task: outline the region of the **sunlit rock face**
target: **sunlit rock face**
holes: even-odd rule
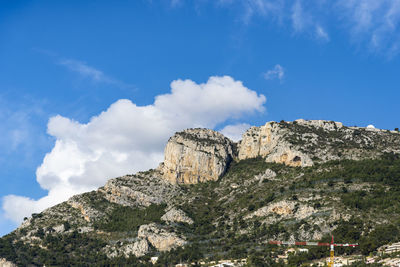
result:
[[[234,152],[233,147],[233,142],[219,133],[215,131],[207,129],[189,129],[177,133],[170,138],[166,146],[164,155],[165,159],[163,164],[160,168],[162,169],[164,178],[173,183],[192,184],[208,181],[214,181],[224,174],[233,157]]]
[[[317,162],[324,162],[332,160],[346,159],[357,160],[368,158],[375,158],[380,156],[384,153],[400,153],[400,141],[398,132],[365,127],[346,127],[340,122],[321,120],[309,120],[299,119],[292,122],[268,122],[264,125],[259,127],[252,127],[244,133],[242,139],[238,145],[238,160],[259,157],[265,158],[266,162],[270,162],[281,163],[289,166],[300,167],[312,166]]]
[[[218,180],[224,173],[232,160],[238,161],[251,158],[262,157],[267,162],[279,163],[294,167],[305,167],[312,166],[317,162],[324,162],[332,160],[346,159],[357,160],[365,158],[374,158],[388,152],[399,153],[400,149],[399,132],[359,127],[347,127],[339,122],[320,120],[306,120],[300,119],[292,122],[268,122],[264,125],[259,127],[252,127],[243,134],[242,140],[237,143],[233,142],[219,133],[208,129],[188,129],[177,133],[170,138],[166,146],[164,155],[165,159],[159,168],[165,180],[175,184],[195,184],[201,182]]]
[[[281,126],[281,124],[274,122],[267,122],[264,126],[258,127],[252,127],[243,134],[243,138],[238,147],[238,159],[241,160],[249,158],[261,157],[266,158],[266,162],[271,162],[282,163],[291,166],[311,166],[313,163],[309,156],[305,154],[295,147],[285,138],[288,133],[288,129]]]

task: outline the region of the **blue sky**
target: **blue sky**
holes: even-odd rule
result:
[[[182,0],[104,1],[39,1],[3,1],[0,5],[0,129],[3,134],[0,138],[0,236],[14,230],[21,218],[68,198],[72,194],[94,189],[103,184],[107,178],[156,166],[162,159],[162,149],[169,135],[182,128],[199,126],[214,128],[234,137],[250,125],[261,125],[270,120],[321,119],[341,121],[346,125],[366,126],[372,124],[379,128],[392,129],[400,126],[398,107],[400,96],[399,30],[400,6],[395,0],[374,1],[366,0],[328,1],[306,0],[210,0],[186,1]]]

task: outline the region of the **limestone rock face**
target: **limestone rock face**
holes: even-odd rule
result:
[[[295,121],[295,122],[300,125],[317,127],[321,128],[325,130],[331,130],[329,131],[336,130],[342,128],[343,128],[343,124],[340,122],[331,121],[321,120],[309,120],[299,119]]]
[[[14,267],[18,266],[14,264],[13,263],[6,260],[7,259],[0,258],[0,267]]]
[[[154,247],[159,251],[170,251],[171,249],[185,245],[187,242],[182,238],[178,237],[175,233],[167,231],[159,227],[154,223],[145,225],[141,225],[138,232],[138,238],[145,239]]]
[[[85,221],[90,222],[95,218],[100,217],[102,214],[103,213],[91,207],[91,206],[87,204],[85,200],[80,199],[79,195],[77,195],[72,197],[66,202],[72,207],[80,211],[81,215]]]
[[[167,203],[169,200],[174,198],[179,192],[179,188],[175,185],[173,185],[164,179],[159,172],[153,170],[152,174],[148,175],[144,173],[140,173],[133,175],[129,175],[109,180],[100,191],[104,194],[104,198],[113,203],[125,206],[130,206],[134,207],[138,206],[147,207],[153,204]]]
[[[238,159],[240,160],[249,158],[262,157],[268,162],[282,163],[291,166],[312,166],[315,161],[323,162],[331,160],[346,159],[358,160],[365,158],[374,158],[379,156],[386,152],[400,153],[400,140],[398,132],[360,127],[347,127],[339,122],[319,120],[306,120],[300,119],[292,122],[269,122],[260,127],[252,127],[243,134],[243,138],[238,145]]]
[[[161,168],[163,172],[164,178],[173,183],[194,184],[211,180],[215,181],[225,172],[228,165],[232,159],[234,153],[232,141],[225,137],[221,134],[212,130],[206,129],[189,129],[182,132],[178,132],[174,136],[170,138],[166,146],[164,155],[165,159]]]
[[[192,219],[186,215],[183,211],[174,207],[173,207],[164,214],[161,218],[161,220],[168,222],[181,222],[185,223],[192,224],[194,223]]]
[[[260,217],[271,215],[279,215],[285,218],[291,218],[302,219],[306,218],[310,216],[315,212],[314,208],[304,204],[299,204],[292,201],[288,201],[284,200],[286,201],[281,201],[267,205],[246,216],[246,218],[251,218],[255,216]]]
[[[132,254],[138,257],[144,256],[146,254],[150,251],[150,247],[148,243],[145,239],[139,239],[139,240],[133,243],[129,243],[121,245],[122,246],[112,245],[107,245],[103,250],[109,258],[120,257],[118,256],[123,256],[127,258]]]
[[[292,146],[285,138],[286,129],[282,127],[279,123],[273,122],[267,122],[264,126],[258,127],[252,127],[243,134],[243,138],[239,145],[238,158],[240,160],[250,158],[254,158],[260,156],[266,158],[266,162],[271,162],[282,163],[291,166],[311,166],[313,163],[310,157]]]
[[[146,254],[150,249],[149,245],[147,241],[142,239],[132,244],[129,244],[124,247],[124,251],[123,251],[125,256],[128,257],[131,253],[135,255],[136,257],[140,257]]]

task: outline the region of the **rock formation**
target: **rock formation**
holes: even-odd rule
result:
[[[146,240],[154,247],[159,251],[169,251],[174,248],[185,245],[187,241],[177,236],[174,232],[169,232],[163,229],[158,227],[155,223],[145,225],[141,225],[138,232],[138,237]]]
[[[136,256],[136,257],[140,257],[143,256],[150,251],[150,247],[148,243],[145,239],[139,239],[139,240],[133,243],[124,244],[120,246],[116,245],[112,246],[113,245],[107,245],[103,250],[109,258],[120,257],[118,256],[123,256],[127,258],[132,254]]]
[[[153,204],[160,204],[166,202],[175,197],[179,190],[178,188],[162,178],[160,173],[154,170],[150,176],[143,173],[139,173],[135,175],[129,175],[110,180],[100,190],[104,195],[107,200],[113,203],[125,206],[140,206],[147,207]]]
[[[164,178],[173,183],[195,184],[201,182],[216,180],[225,173],[227,167],[233,157],[233,143],[221,134],[212,130],[204,129],[189,129],[182,132],[178,132],[174,136],[170,138],[166,146],[164,155],[165,159],[161,168],[164,174]]]
[[[243,138],[239,145],[238,158],[239,160],[258,157],[258,156],[265,157],[267,162],[271,162],[282,163],[291,166],[311,166],[313,163],[309,156],[303,153],[298,149],[294,148],[285,138],[286,129],[282,127],[279,123],[274,122],[270,122],[260,127],[252,127],[243,134]]]
[[[14,267],[18,266],[14,264],[13,263],[6,260],[7,259],[0,258],[0,267]]]
[[[400,142],[398,136],[398,132],[384,130],[359,127],[346,127],[340,122],[317,120],[306,120],[300,119],[292,122],[269,122],[260,127],[252,127],[243,134],[243,138],[238,145],[238,159],[240,160],[249,158],[262,157],[268,162],[282,163],[289,166],[312,166],[315,161],[324,162],[330,160],[334,160],[346,158],[356,160],[364,158],[375,158],[385,152],[389,152],[400,153]]]
[[[59,251],[53,251],[53,247],[68,248],[72,237],[76,242],[74,250],[65,249],[69,257],[84,262],[88,251],[95,251],[108,262],[118,262],[133,255],[138,257],[154,255],[184,246],[190,250],[194,240],[200,240],[199,247],[206,255],[226,253],[224,244],[236,244],[237,235],[245,237],[240,247],[254,249],[257,244],[247,238],[259,226],[276,224],[276,238],[283,238],[288,232],[293,239],[319,239],[324,235],[333,231],[340,221],[347,221],[356,214],[358,219],[374,213],[370,218],[375,226],[400,221],[399,211],[394,212],[389,202],[378,200],[373,210],[359,209],[352,200],[357,199],[360,203],[370,195],[379,197],[387,193],[397,194],[390,184],[396,184],[397,177],[382,171],[398,165],[399,155],[386,155],[387,152],[400,153],[400,132],[371,128],[347,127],[338,122],[297,120],[292,122],[269,122],[260,127],[252,127],[244,133],[242,141],[235,143],[217,132],[205,129],[189,129],[175,134],[169,141],[165,149],[165,161],[156,169],[111,179],[102,188],[75,196],[66,201],[28,218],[11,235],[0,240],[0,258],[0,266],[14,266],[1,258],[19,263],[15,259],[26,261],[25,267],[35,260],[58,259]],[[374,161],[357,162],[358,159],[375,159],[379,166],[370,174],[362,171],[358,177],[349,179],[346,173],[337,177],[344,170],[354,177],[353,164],[360,170]],[[218,180],[226,171],[227,175],[220,182],[201,185],[184,186],[180,185]],[[265,163],[264,161],[280,163],[297,168]],[[1,250],[2,244],[7,244],[13,249]],[[59,266],[69,266],[67,256],[63,264],[53,264]],[[32,255],[25,259],[25,251],[34,251]],[[322,163],[331,160],[342,160],[327,164]],[[285,227],[285,233],[279,230],[280,225]],[[314,168],[299,168],[315,164]],[[269,232],[263,239],[271,238]],[[382,172],[382,177],[374,177]]]
[[[168,222],[181,222],[189,224],[193,224],[194,223],[192,219],[186,215],[183,211],[174,207],[173,207],[164,214],[161,218],[161,220]]]

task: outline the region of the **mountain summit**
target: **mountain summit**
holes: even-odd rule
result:
[[[18,229],[0,239],[0,257],[21,266],[64,265],[93,265],[126,264],[152,266],[149,260],[150,255],[159,257],[156,265],[164,266],[181,261],[193,262],[226,258],[258,257],[273,264],[276,251],[267,244],[268,240],[280,238],[290,240],[327,240],[332,233],[343,242],[357,242],[361,244],[358,253],[368,254],[382,245],[399,239],[400,208],[392,203],[400,200],[400,132],[372,128],[347,127],[338,122],[300,119],[292,122],[269,122],[260,127],[252,127],[245,132],[241,141],[235,143],[216,131],[205,129],[187,129],[172,136],[166,145],[164,162],[155,169],[112,179],[97,190],[72,197],[67,201],[27,218]],[[323,253],[312,252],[310,257],[322,257]]]

